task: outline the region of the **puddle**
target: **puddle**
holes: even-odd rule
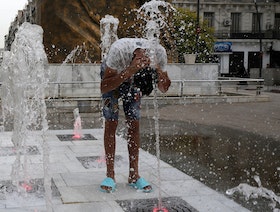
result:
[[[169,125],[169,130],[164,127],[169,124],[164,122],[160,124],[164,129],[160,137],[161,159],[166,162],[207,185],[212,188],[225,194],[226,190],[237,186],[241,183],[246,183],[253,186],[258,186],[254,178],[255,175],[259,176],[262,182],[262,186],[275,192],[279,197],[280,191],[280,172],[279,168],[280,166],[279,159],[280,155],[279,142],[268,138],[246,132],[221,127],[205,126],[189,126],[186,123],[172,122],[172,126]],[[232,198],[247,208],[254,211],[271,211],[268,205],[268,201],[261,199],[246,201],[239,195],[234,195]],[[155,154],[155,137],[146,131],[141,141],[143,149],[148,150],[151,154]]]

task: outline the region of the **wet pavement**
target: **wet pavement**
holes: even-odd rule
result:
[[[228,103],[169,105],[159,105],[160,124],[162,171],[161,179],[164,183],[161,189],[165,198],[179,198],[193,210],[204,211],[247,211],[244,207],[248,208],[252,211],[272,211],[268,206],[269,201],[262,200],[245,201],[241,195],[227,196],[224,191],[241,183],[246,183],[257,186],[253,179],[254,174],[260,176],[263,186],[272,190],[279,195],[279,185],[280,165],[279,158],[280,102],[279,93],[270,93],[263,93],[270,97],[270,101],[262,102]],[[71,135],[74,121],[72,111],[55,108],[48,115],[50,129],[48,140],[52,148],[51,153],[51,165],[54,176],[54,182],[60,194],[54,196],[55,211],[109,211],[126,211],[121,206],[142,204],[141,200],[145,199],[152,204],[157,197],[157,178],[156,174],[157,160],[153,155],[155,151],[154,144],[154,131],[153,106],[143,104],[141,126],[142,146],[145,151],[141,150],[140,163],[143,176],[153,184],[156,189],[152,194],[144,194],[129,190],[126,185],[127,166],[128,166],[125,143],[121,137],[125,134],[125,124],[122,120],[118,130],[117,169],[120,173],[118,180],[120,185],[116,194],[103,194],[98,191],[98,186],[105,173],[104,165],[100,159],[103,153],[102,143],[102,119],[99,111],[81,113],[83,133],[93,136],[97,140],[69,141],[60,141],[59,136],[64,137]],[[18,204],[13,203],[2,200],[0,204],[0,211],[30,211],[29,209],[40,211],[44,211],[43,202],[31,203],[27,206],[19,208]],[[9,165],[15,156],[11,155],[1,155],[2,180],[9,180]],[[10,147],[10,135],[3,133],[1,137],[1,146]],[[231,200],[231,198],[243,206],[238,205]],[[42,177],[39,173],[36,178],[40,179]],[[35,167],[42,167],[37,163]],[[35,146],[32,141],[30,146]]]
[[[246,183],[253,186],[257,186],[253,176],[259,176],[264,187],[271,190],[280,195],[279,181],[280,175],[279,149],[280,135],[280,111],[279,107],[280,103],[279,92],[263,92],[262,95],[268,97],[269,101],[253,102],[237,102],[231,103],[230,99],[227,103],[219,102],[220,103],[195,104],[161,104],[159,107],[160,119],[161,153],[161,159],[176,168],[193,177],[213,189],[225,194],[227,189],[237,186],[241,183]],[[142,148],[155,155],[155,144],[153,139],[154,131],[154,112],[152,103],[147,104],[143,101],[142,108],[141,132],[142,138]],[[242,195],[234,195],[232,198],[239,203],[253,211],[270,211],[269,201],[261,199],[246,201]],[[102,121],[100,112],[97,109],[96,113],[82,114],[85,126],[102,127]],[[125,134],[125,124],[122,118],[118,131],[121,136]],[[72,123],[72,114],[70,111],[68,123]],[[245,91],[254,95],[255,91]],[[64,128],[68,124],[63,124]],[[61,115],[65,120],[65,116]]]
[[[279,194],[280,190],[279,183],[280,179],[279,170],[279,158],[280,154],[279,141],[258,136],[249,133],[245,133],[238,130],[234,130],[223,127],[218,127],[212,128],[201,125],[197,125],[198,128],[203,130],[190,131],[186,123],[175,122],[173,127],[179,127],[186,130],[187,134],[183,134],[173,135],[174,131],[167,135],[162,135],[160,144],[161,150],[161,159],[176,168],[193,177],[213,189],[226,194],[227,189],[235,187],[242,183],[246,183],[253,186],[258,186],[254,179],[255,175],[259,176],[262,182],[262,186]],[[249,201],[244,201],[241,195],[233,197],[236,201],[253,211],[271,211],[267,201],[253,199]],[[155,154],[155,144],[154,137],[147,134],[142,139],[142,148],[146,150],[151,154]],[[171,123],[163,120],[160,125],[163,127]]]
[[[259,176],[263,187],[268,188],[280,196],[280,188],[279,184],[280,180],[280,136],[280,98],[279,93],[264,92],[270,97],[270,101],[266,102],[237,103],[201,104],[171,105],[161,106],[159,110],[160,114],[161,150],[161,159],[207,185],[212,188],[225,194],[227,189],[237,186],[241,183],[246,183],[253,186],[258,186],[253,176]],[[234,195],[233,199],[253,211],[272,211],[269,205],[269,201],[260,198],[247,201],[240,195]],[[144,129],[142,135],[143,148],[153,154],[155,154],[155,147],[153,133],[148,129]],[[144,125],[151,125],[152,108],[142,115],[149,117],[141,119]]]
[[[162,161],[160,163],[160,181],[157,169],[159,162],[156,157],[140,149],[140,170],[141,176],[151,183],[154,192],[148,193],[143,193],[132,188],[127,185],[128,175],[128,158],[125,138],[117,137],[117,154],[116,172],[117,190],[113,193],[104,193],[99,190],[99,186],[105,175],[105,165],[103,149],[103,129],[92,129],[88,130],[84,129],[83,134],[90,134],[91,140],[58,139],[73,133],[73,130],[49,130],[45,135],[43,140],[40,132],[33,132],[28,135],[27,147],[36,145],[41,153],[33,154],[25,154],[27,164],[22,171],[29,174],[24,178],[20,177],[19,193],[15,192],[16,189],[11,185],[11,171],[15,156],[8,155],[2,156],[0,162],[1,166],[0,187],[0,211],[17,212],[42,211],[46,211],[46,207],[44,199],[45,194],[42,183],[44,176],[44,171],[42,150],[42,146],[38,145],[43,142],[47,142],[49,149],[49,153],[48,175],[51,176],[52,187],[51,206],[54,212],[91,212],[95,211],[106,212],[112,211],[117,212],[130,211],[157,211],[159,195],[161,198],[161,205],[171,211],[188,211],[192,212],[203,211],[223,212],[226,211],[249,211],[228,198],[224,195],[208,187],[186,174],[166,163]],[[12,132],[4,132],[0,134],[0,141],[1,147],[9,147],[13,146],[11,139]]]

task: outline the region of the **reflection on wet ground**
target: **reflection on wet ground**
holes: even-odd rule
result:
[[[74,121],[73,110],[75,108],[68,108],[64,109],[60,108],[48,108],[47,110],[47,114],[48,126],[50,130],[58,130],[69,129],[73,129],[74,125]],[[95,111],[90,110],[87,112],[80,113],[81,118],[82,122],[82,128],[87,129],[99,128],[102,127],[102,120],[100,112],[99,113]],[[6,117],[6,120],[4,121],[5,125],[5,131],[12,131],[13,129],[13,117]]]
[[[225,194],[226,190],[237,186],[241,183],[246,183],[258,187],[253,177],[256,175],[261,178],[262,186],[273,191],[279,195],[280,191],[280,179],[279,160],[280,154],[279,143],[275,140],[246,132],[222,127],[212,126],[195,125],[184,122],[176,122],[160,121],[161,130],[160,143],[161,155],[161,159],[191,176],[199,180],[210,187]],[[268,207],[269,201],[261,199],[246,201],[240,195],[234,194],[233,199],[253,211],[273,211]],[[152,132],[146,129],[142,135],[142,148],[155,155],[155,140]],[[142,122],[151,124],[149,120],[145,120]]]
[[[225,194],[226,190],[237,186],[241,183],[246,183],[253,186],[258,186],[253,177],[256,175],[260,177],[263,187],[272,190],[279,196],[280,194],[280,161],[279,163],[280,153],[279,142],[270,138],[247,132],[219,126],[200,125],[191,122],[169,121],[160,120],[160,137],[161,159],[212,188]],[[50,108],[48,112],[49,129],[59,130],[73,128],[74,120],[72,109]],[[153,118],[148,119],[143,117],[141,121],[142,148],[148,151],[155,155],[154,122]],[[231,198],[252,211],[260,212],[267,211],[272,211],[269,205],[270,201],[263,199],[258,199],[245,201],[243,196],[235,193]],[[99,128],[103,125],[100,111],[90,110],[81,112],[82,125],[83,129]],[[119,134],[125,133],[125,124],[122,117],[118,128]]]
[[[74,122],[74,118],[73,113],[74,108],[48,108],[47,113],[47,117],[49,128],[49,129],[54,130],[69,129],[73,129]],[[80,109],[80,113],[81,119],[82,128],[87,129],[99,128],[102,127],[102,118],[101,113],[99,108],[96,108],[88,107],[84,109]]]

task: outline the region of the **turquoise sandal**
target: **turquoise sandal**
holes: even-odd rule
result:
[[[138,190],[140,190],[146,193],[150,193],[152,191],[152,187],[144,178],[140,178],[134,183],[129,183],[129,187],[130,186]],[[148,189],[143,189],[146,187],[149,186],[151,187]]]
[[[116,189],[116,184],[114,180],[112,178],[108,177],[104,179],[100,185],[100,191],[110,193],[115,191]],[[105,189],[104,189],[101,187],[104,186],[112,189],[109,190]]]

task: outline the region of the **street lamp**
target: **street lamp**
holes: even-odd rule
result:
[[[257,20],[258,24],[258,28],[259,42],[259,57],[260,61],[259,70],[259,78],[262,78],[262,61],[263,57],[262,46],[262,41],[261,26],[260,15],[258,11],[258,9],[257,0],[254,0],[254,2],[256,10]]]
[[[199,18],[200,4],[200,0],[197,0],[197,13],[196,28],[196,61],[198,61],[199,43],[199,35],[200,31]]]

